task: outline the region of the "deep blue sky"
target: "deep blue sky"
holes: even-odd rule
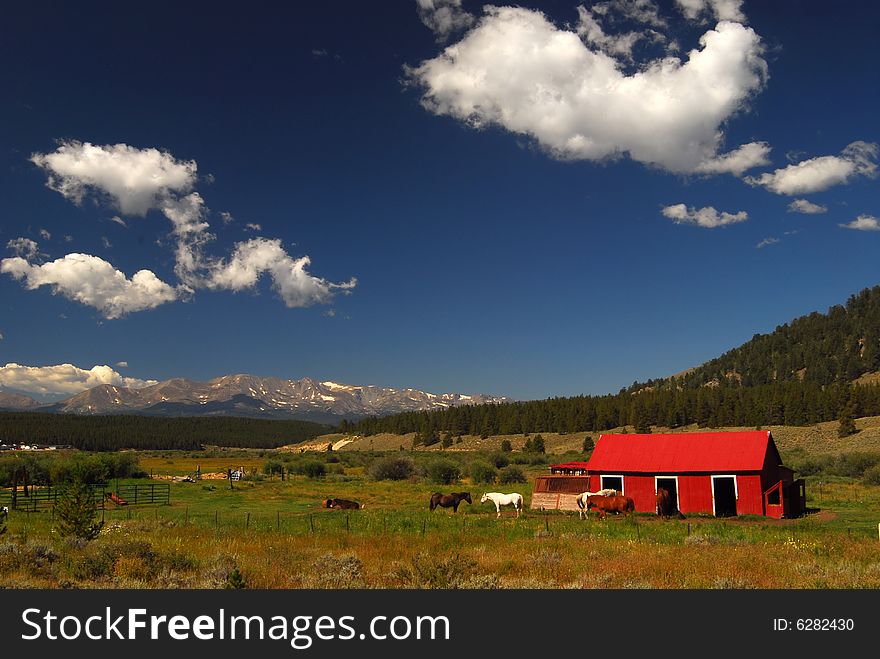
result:
[[[255,291],[197,291],[194,298],[106,321],[97,310],[0,274],[0,364],[92,366],[127,361],[124,376],[160,379],[179,376],[201,379],[239,372],[440,391],[487,392],[523,399],[612,392],[637,380],[668,375],[705,361],[794,317],[843,302],[850,293],[880,283],[880,232],[841,229],[859,215],[880,216],[877,179],[862,177],[804,197],[829,209],[819,216],[786,212],[793,198],[748,185],[735,176],[685,177],[625,159],[605,163],[556,161],[527,140],[496,127],[478,131],[421,107],[419,90],[402,86],[403,68],[436,56],[442,48],[420,20],[413,1],[389,3],[247,3],[234,9],[219,3],[44,3],[18,3],[6,7],[0,33],[0,246],[17,237],[33,238],[51,261],[73,251],[98,255],[129,276],[146,267],[173,284],[173,251],[154,242],[169,233],[168,223],[154,211],[123,226],[108,221],[117,211],[89,200],[78,207],[45,186],[46,174],[27,160],[33,152],[51,153],[59,139],[160,148],[215,178],[196,186],[210,209],[216,254],[251,236],[244,224],[259,223],[265,237],[282,238],[292,256],[310,255],[312,273],[335,282],[357,277],[358,287],[327,305],[286,309],[264,279]],[[819,3],[775,1],[743,5],[750,24],[766,45],[769,81],[745,109],[724,126],[728,148],[756,140],[770,142],[772,164],[749,173],[772,171],[798,159],[837,154],[852,141],[878,142],[880,6],[864,2]],[[660,209],[675,203],[749,213],[748,221],[713,229],[670,222]],[[560,27],[577,19],[575,2],[533,3]],[[684,28],[678,34],[686,52],[706,28]],[[222,227],[216,214],[231,212],[236,222]],[[481,4],[464,1],[464,8],[478,14]],[[768,237],[780,242],[756,249]]]

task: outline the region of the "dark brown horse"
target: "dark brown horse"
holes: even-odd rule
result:
[[[323,505],[325,508],[338,509],[361,509],[363,506],[357,502],[338,498],[333,498],[324,500]]]
[[[634,511],[634,502],[632,498],[624,496],[588,496],[586,510],[596,509],[599,515],[600,519],[604,519],[606,514],[610,512],[616,514],[624,513],[628,515]]]
[[[667,519],[674,514],[674,506],[669,491],[664,488],[658,488],[656,498],[657,515]]]
[[[457,512],[457,508],[463,500],[472,505],[471,497],[469,492],[452,493],[447,495],[438,492],[434,492],[431,496],[429,506],[432,512],[439,506],[445,508],[452,507],[454,512]]]

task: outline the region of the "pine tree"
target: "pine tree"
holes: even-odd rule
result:
[[[840,415],[839,420],[838,437],[843,438],[851,435],[857,432],[853,417],[853,408],[852,403],[847,403],[843,408]]]
[[[582,450],[585,454],[591,451],[595,448],[595,443],[591,436],[587,435],[584,440],[582,446]]]
[[[97,520],[97,511],[92,489],[79,478],[63,486],[60,492],[55,506],[56,528],[62,536],[74,536],[86,540],[92,540],[97,537],[103,525],[102,521]]]

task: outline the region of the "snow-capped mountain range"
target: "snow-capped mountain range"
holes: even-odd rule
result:
[[[508,398],[481,394],[469,395],[453,393],[434,394],[413,389],[400,389],[342,384],[330,381],[320,382],[310,378],[294,380],[246,375],[227,375],[203,382],[179,378],[171,379],[141,388],[100,385],[53,404],[40,404],[23,396],[9,397],[9,401],[0,398],[0,408],[82,414],[119,414],[134,413],[167,416],[213,415],[295,418],[332,422],[343,418],[354,419],[372,415],[386,415],[406,411],[432,410],[462,405],[506,402]]]

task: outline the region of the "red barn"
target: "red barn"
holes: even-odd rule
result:
[[[657,434],[602,434],[587,465],[591,492],[606,488],[616,489],[634,500],[636,512],[656,512],[656,493],[659,486],[668,490],[677,509],[683,513],[707,513],[719,516],[745,515],[764,515],[776,518],[798,516],[805,510],[805,488],[803,479],[794,479],[792,470],[782,465],[781,458],[769,431]]]

